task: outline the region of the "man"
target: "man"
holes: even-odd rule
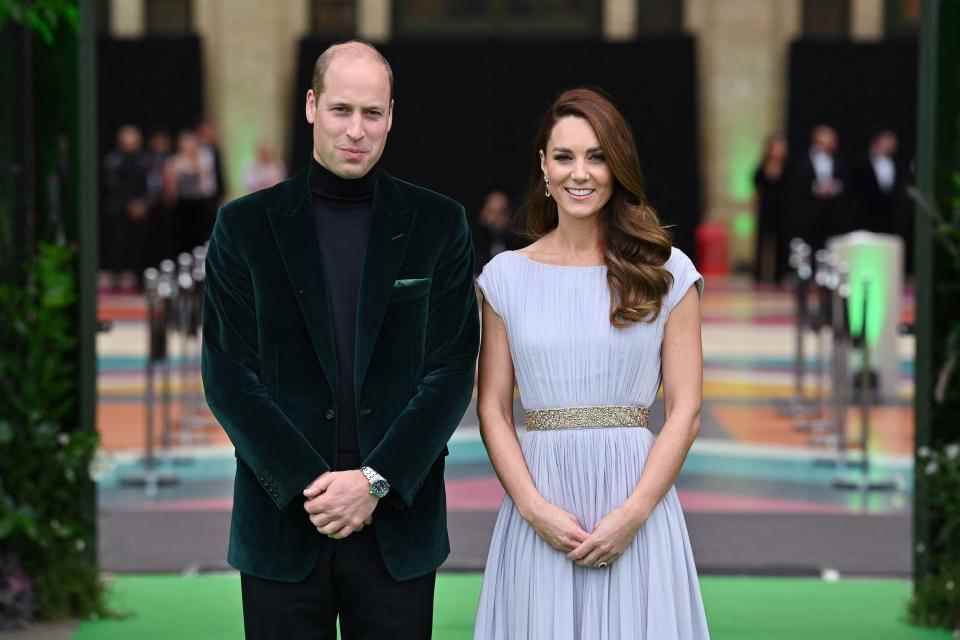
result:
[[[142,259],[146,243],[148,227],[148,190],[149,160],[142,150],[142,135],[140,129],[132,125],[124,125],[117,132],[117,148],[108,154],[104,162],[104,216],[101,222],[101,268],[112,273],[110,285],[128,293],[135,289],[145,265]]]
[[[857,228],[880,233],[898,235],[904,240],[905,269],[907,273],[912,273],[912,212],[906,188],[911,182],[908,168],[897,161],[898,139],[895,133],[889,130],[881,130],[873,136],[867,155],[855,170],[854,178],[857,206]]]
[[[852,230],[852,222],[845,192],[848,181],[844,167],[837,157],[837,134],[833,128],[825,125],[818,125],[813,129],[810,151],[790,170],[790,224],[792,228],[791,237],[801,237],[809,243],[814,251],[823,248],[828,237],[842,234]]]
[[[503,191],[495,190],[487,194],[478,217],[478,222],[474,230],[474,237],[477,254],[476,268],[478,273],[486,263],[501,251],[521,249],[524,245],[523,238],[512,228],[509,197]]]
[[[212,121],[206,120],[202,120],[197,125],[194,132],[203,148],[209,150],[213,157],[213,162],[216,184],[216,191],[212,199],[213,203],[218,207],[222,202],[227,190],[225,169],[222,159],[222,154],[219,147],[217,130]]]
[[[896,135],[890,131],[881,131],[872,138],[867,155],[855,170],[854,179],[857,201],[857,224],[859,228],[879,233],[896,234],[897,210],[905,193],[905,185],[903,172],[896,162],[896,155],[898,143]]]
[[[330,48],[316,62],[312,89],[306,94],[306,117],[313,129],[313,158],[308,172],[228,204],[219,213],[207,255],[203,374],[208,403],[235,445],[238,462],[228,561],[241,572],[246,638],[334,638],[337,617],[343,638],[430,638],[435,572],[449,553],[443,482],[445,446],[471,400],[479,336],[471,239],[463,207],[448,198],[389,176],[377,166],[393,121],[392,71],[379,53],[367,44],[351,42]]]

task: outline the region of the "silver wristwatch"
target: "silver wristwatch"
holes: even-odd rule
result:
[[[390,486],[386,479],[370,467],[364,466],[359,469],[368,481],[370,486],[369,493],[379,499],[385,497],[389,492]]]

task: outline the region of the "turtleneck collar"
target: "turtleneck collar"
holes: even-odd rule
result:
[[[347,179],[337,176],[319,163],[315,158],[311,158],[310,188],[315,197],[331,200],[354,201],[372,200],[378,171],[378,167],[374,166],[365,176],[354,179]]]

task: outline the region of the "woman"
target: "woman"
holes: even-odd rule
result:
[[[194,247],[204,244],[208,239],[215,213],[211,204],[216,191],[216,177],[214,156],[208,148],[201,145],[196,134],[190,131],[183,131],[178,137],[178,151],[171,161],[172,170],[175,174],[177,198],[174,231],[174,249],[176,254],[192,251]]]
[[[590,90],[578,89],[563,93],[550,109],[536,141],[538,152],[528,210],[530,231],[539,239],[523,250],[502,252],[487,265],[477,281],[484,296],[478,407],[482,436],[496,471],[507,492],[493,533],[475,631],[478,640],[703,639],[708,633],[684,519],[673,484],[698,430],[702,379],[699,296],[702,278],[688,258],[675,248],[643,196],[636,145],[624,118],[607,99]],[[647,409],[654,401],[663,372],[667,419],[657,438],[647,428]],[[512,403],[515,376],[527,414],[527,431],[520,443],[513,424]]]
[[[785,274],[787,267],[787,232],[784,226],[786,194],[786,186],[785,171],[787,159],[787,141],[781,134],[773,134],[767,139],[762,160],[754,173],[756,224],[756,239],[754,269],[755,282],[779,283]]]
[[[247,169],[246,182],[248,194],[271,187],[285,179],[286,172],[282,163],[277,160],[272,146],[267,141],[261,141],[257,146],[255,159]]]

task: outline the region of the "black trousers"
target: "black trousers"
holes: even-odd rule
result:
[[[346,640],[428,640],[431,636],[436,572],[404,582],[395,581],[386,570],[375,538],[376,512],[374,523],[342,540],[333,541],[321,555],[312,573],[301,583],[284,583],[241,574],[245,636],[249,640],[336,640],[336,621],[339,616],[341,639]]]

